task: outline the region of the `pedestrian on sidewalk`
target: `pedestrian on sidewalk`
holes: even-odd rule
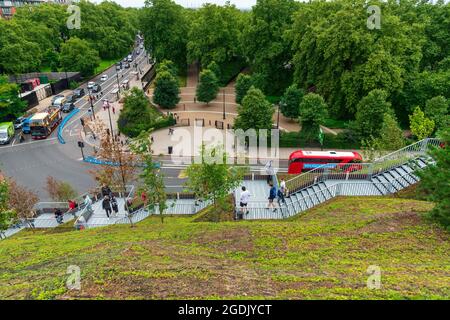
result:
[[[286,182],[284,178],[281,178],[280,187],[281,192],[283,193],[284,197],[289,198],[289,191],[286,186]]]
[[[274,173],[273,166],[273,161],[271,160],[267,162],[265,166],[265,170],[267,177],[267,184],[271,185]]]
[[[242,220],[243,218],[244,213],[247,214],[248,214],[248,202],[251,196],[251,193],[247,190],[245,186],[242,187],[242,192],[240,198],[240,204],[241,210],[240,208],[240,213],[238,216],[238,220]]]
[[[63,214],[62,212],[58,207],[55,211],[55,217],[58,224],[62,224],[63,222]]]
[[[113,105],[112,110],[112,111],[115,116],[115,107]]]
[[[151,143],[154,143],[154,138],[155,137],[151,136]]]
[[[278,205],[281,207],[282,204],[286,205],[286,201],[284,195],[284,194],[281,189],[278,189],[277,195],[278,201]]]
[[[117,216],[119,212],[117,200],[113,195],[111,199],[111,204],[112,210],[113,210],[116,217],[117,217]]]
[[[274,202],[275,198],[277,198],[277,189],[271,182],[270,186],[269,197],[268,199],[269,201],[267,209],[273,208],[273,212],[276,212],[277,210],[277,209]]]
[[[104,183],[101,189],[101,193],[103,197],[110,196],[112,195],[112,192],[109,186],[105,184]]]
[[[69,211],[72,212],[76,209],[77,205],[75,201],[71,200],[69,200],[68,203],[69,207]]]
[[[110,218],[111,212],[112,214],[111,202],[109,196],[105,196],[102,202],[102,207],[105,211],[108,218]]]

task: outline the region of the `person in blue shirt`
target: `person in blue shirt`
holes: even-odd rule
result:
[[[269,199],[269,201],[267,209],[273,208],[274,213],[277,209],[275,205],[274,201],[277,197],[277,188],[272,184],[274,183],[270,183],[270,189],[268,201]]]

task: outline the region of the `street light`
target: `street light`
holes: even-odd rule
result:
[[[95,116],[94,107],[92,100],[93,100],[92,95],[91,89],[88,89],[89,97],[91,108],[91,112],[94,120],[95,120]]]
[[[226,118],[225,105],[225,89],[223,89],[223,120],[227,119]]]
[[[113,142],[114,140],[114,136],[112,123],[110,111],[110,104],[108,100],[104,100],[104,102],[103,107],[108,109],[108,113],[110,125],[110,131]]]
[[[277,129],[279,129],[280,117],[280,106],[278,103],[278,107],[277,122]]]
[[[78,141],[78,147],[80,148],[83,160],[85,160],[84,150],[83,152],[83,150],[85,146],[83,141]]]

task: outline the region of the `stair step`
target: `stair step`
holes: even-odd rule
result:
[[[375,186],[380,192],[382,195],[386,195],[390,193],[388,187],[385,182],[382,181],[379,176],[372,178],[372,182],[374,182]]]
[[[397,182],[405,188],[410,186],[412,184],[407,181],[407,180],[402,177],[401,176],[396,170],[392,170],[387,173],[394,177]]]

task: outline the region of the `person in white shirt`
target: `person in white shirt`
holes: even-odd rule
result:
[[[289,196],[287,187],[286,186],[286,182],[284,178],[282,178],[280,184],[280,190],[286,198],[287,197]]]
[[[248,209],[247,211],[248,203],[248,202],[251,196],[250,192],[247,190],[245,186],[242,187],[242,192],[240,198],[241,216],[242,217],[244,213],[248,214]]]

